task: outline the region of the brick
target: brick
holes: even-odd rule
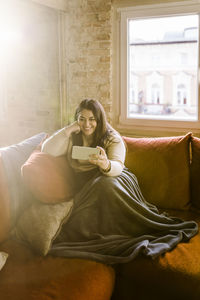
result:
[[[110,56],[103,56],[100,58],[100,62],[106,63],[104,62],[110,62],[111,58]]]
[[[106,33],[108,34],[100,34],[97,36],[97,40],[102,40],[100,41],[105,40],[110,40],[110,33]]]

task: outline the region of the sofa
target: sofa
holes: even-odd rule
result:
[[[73,181],[70,175],[70,169],[64,156],[55,158],[41,152],[41,145],[45,137],[45,133],[41,133],[18,144],[5,147],[0,149],[0,300],[48,300],[52,299],[59,300],[125,300],[186,299],[195,300],[200,299],[200,234],[195,235],[188,243],[181,243],[172,250],[154,259],[150,259],[140,254],[131,262],[113,265],[106,265],[95,261],[84,259],[55,257],[48,254],[49,249],[53,240],[58,234],[63,222],[67,222],[73,203]],[[185,220],[194,220],[200,224],[200,139],[191,133],[185,135],[168,137],[144,138],[123,137],[127,148],[127,152],[125,165],[137,176],[142,192],[146,200],[156,205],[160,211]]]

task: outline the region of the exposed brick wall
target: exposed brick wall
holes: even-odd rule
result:
[[[67,86],[67,93],[68,109],[66,116],[66,121],[70,122],[73,118],[73,114],[78,103],[85,98],[94,98],[99,100],[103,104],[109,119],[111,108],[111,25],[111,0],[69,0],[66,17],[66,25],[65,29],[66,35],[66,52]]]

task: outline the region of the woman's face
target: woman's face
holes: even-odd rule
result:
[[[78,117],[78,121],[77,119],[79,125],[82,132],[85,136],[89,136],[93,134],[95,131],[97,126],[97,122],[92,111],[90,110],[84,109],[79,113]]]

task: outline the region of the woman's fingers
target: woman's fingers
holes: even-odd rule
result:
[[[90,158],[90,163],[97,165],[101,168],[104,169],[106,169],[108,164],[108,159],[105,151],[102,147],[98,146],[96,148],[100,150],[100,154],[96,155],[91,155]]]
[[[100,150],[100,155],[106,156],[107,157],[105,150],[101,147],[99,146],[95,147]]]

